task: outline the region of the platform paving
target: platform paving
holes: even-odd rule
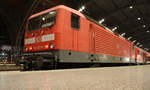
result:
[[[109,67],[94,68],[74,69],[57,70],[43,71],[37,71],[21,72],[17,71],[9,72],[0,72],[0,90],[150,90],[150,65],[143,65],[141,66],[137,66]]]

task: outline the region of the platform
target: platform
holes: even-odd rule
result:
[[[141,65],[139,66],[111,67],[91,68],[77,69],[53,70],[47,71],[39,71],[21,72],[17,71],[9,72],[0,72],[0,90],[150,90],[150,65]]]
[[[0,64],[0,71],[16,71],[20,70],[21,67],[14,64]]]

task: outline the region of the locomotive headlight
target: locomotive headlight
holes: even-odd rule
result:
[[[45,49],[48,49],[49,47],[49,45],[45,45]]]
[[[50,46],[51,49],[54,48],[54,44],[51,43]]]
[[[30,52],[33,48],[34,47],[29,47]]]

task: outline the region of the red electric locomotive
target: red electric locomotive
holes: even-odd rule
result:
[[[25,68],[41,68],[45,66],[51,67],[56,67],[57,63],[111,63],[144,63],[144,58],[150,53],[143,53],[146,52],[136,47],[130,42],[121,37],[116,35],[112,32],[106,29],[105,27],[101,26],[85,17],[84,15],[77,11],[68,7],[61,5],[41,12],[31,16],[28,20],[24,40],[24,64]]]

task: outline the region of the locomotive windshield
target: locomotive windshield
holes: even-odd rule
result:
[[[38,30],[38,29],[51,27],[51,26],[55,24],[56,20],[56,14],[57,12],[56,11],[52,11],[50,12],[45,14],[34,18],[30,19],[28,24],[29,30],[30,31]]]

